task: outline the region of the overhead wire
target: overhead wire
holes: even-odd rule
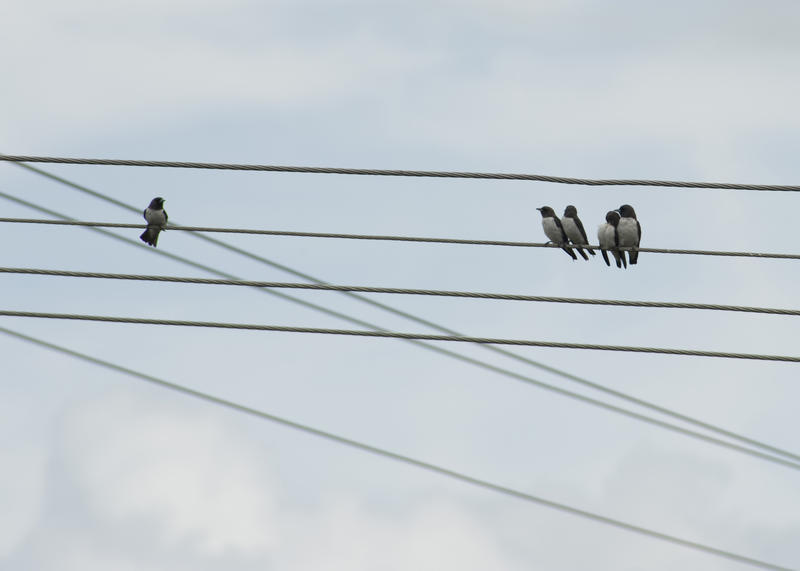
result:
[[[0,274],[11,274],[133,281],[147,281],[169,283],[204,285],[219,285],[264,288],[309,290],[314,291],[349,292],[461,298],[472,299],[608,306],[616,307],[706,310],[790,316],[800,316],[800,310],[792,309],[680,302],[597,299],[482,292],[363,286],[283,282],[251,280],[217,279],[159,275],[128,274],[27,268],[0,267]]]
[[[117,316],[0,310],[0,316],[119,323],[134,324],[249,330],[352,336],[433,341],[533,347],[644,353],[681,356],[721,358],[800,363],[800,356],[775,355],[653,347],[628,346],[501,338],[444,335],[383,331],[345,330],[347,329],[301,327],[278,325],[217,322],[190,320],[174,320]]]
[[[376,169],[269,165],[195,162],[133,160],[125,159],[108,159],[53,157],[18,155],[0,155],[0,161],[20,163],[26,162],[60,164],[181,168],[223,170],[322,174],[366,175],[379,176],[443,178],[534,181],[575,185],[598,186],[635,186],[733,190],[778,191],[800,191],[800,185],[778,185],[675,181],[636,179],[590,179],[531,174],[478,172]]]
[[[424,461],[293,421],[253,408],[147,374],[12,330],[0,326],[1,332],[19,339],[150,383],[169,390],[242,413],[374,455],[426,470],[467,484],[517,499],[631,532],[719,557],[760,568],[779,571],[791,571],[789,568],[657,531],[537,496]]]
[[[800,461],[800,455],[698,419],[559,369],[495,346],[480,345],[484,348],[606,394],[747,445],[743,446],[682,427],[552,385],[536,380],[529,376],[425,342],[414,340],[406,340],[418,346],[566,397],[687,436],[769,461],[774,458],[772,454]],[[81,192],[137,213],[137,208],[54,174],[23,163],[14,163],[18,166]],[[200,234],[191,234],[199,238],[244,256],[316,283],[326,283],[311,276],[219,240]],[[385,329],[366,321],[272,290],[258,289],[271,294],[352,323],[380,331]],[[397,309],[354,293],[346,293],[346,295],[452,335],[458,333],[452,330]],[[241,279],[236,276],[161,250],[149,250],[158,254],[227,279]],[[0,191],[0,196],[53,217],[68,220],[75,219]],[[137,242],[99,228],[91,228],[96,232],[139,247],[145,247]],[[753,450],[749,445],[769,452],[769,454]]]
[[[231,228],[192,226],[182,226],[171,224],[164,227],[165,230],[186,231],[196,233],[221,233],[286,237],[297,237],[378,241],[395,241],[421,243],[539,248],[551,248],[562,249],[561,245],[549,243],[468,239],[427,237],[333,233]],[[632,247],[618,247],[620,251],[636,250],[642,253],[693,255],[774,259],[800,259],[800,254],[750,252],[740,251],[726,251]],[[145,229],[147,224],[141,224],[83,221],[69,221],[19,218],[0,218],[0,223],[36,224],[50,225],[97,227],[126,229]],[[580,247],[602,249],[599,245],[587,244]]]

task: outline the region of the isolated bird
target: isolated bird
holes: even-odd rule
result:
[[[615,260],[617,267],[621,268],[623,263],[627,265],[624,256],[621,256],[617,248],[618,244],[618,226],[620,218],[618,211],[609,211],[606,216],[606,222],[600,225],[598,229],[598,237],[602,256],[607,265],[611,266],[606,251],[610,250]]]
[[[633,265],[637,264],[638,256],[638,249],[641,237],[641,226],[636,217],[635,211],[632,206],[626,204],[619,207],[620,220],[618,226],[618,247],[634,247],[628,253],[630,264]],[[621,251],[623,259],[626,252]]]
[[[568,205],[565,210],[563,218],[561,219],[562,225],[566,235],[573,244],[577,246],[581,245],[588,246],[588,239],[583,224],[578,216],[576,207],[572,205]],[[583,249],[578,246],[577,251],[585,260],[589,259]],[[586,248],[593,257],[596,253],[590,248]]]
[[[545,233],[552,243],[561,246],[566,253],[571,256],[573,260],[577,260],[577,257],[572,249],[564,246],[569,245],[569,240],[560,221],[555,212],[550,206],[544,206],[536,209],[540,211],[542,218],[542,225]]]
[[[167,212],[163,209],[164,199],[160,197],[155,197],[150,203],[143,213],[144,217],[147,222],[147,227],[144,232],[140,235],[140,239],[152,246],[156,248],[159,234],[166,226],[168,219]]]

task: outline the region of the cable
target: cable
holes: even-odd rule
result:
[[[379,235],[368,235],[333,233],[226,228],[167,225],[164,230],[171,230],[195,232],[244,234],[278,236],[362,240],[395,241],[427,243],[513,247],[542,248],[561,248],[561,246],[550,243],[545,243],[487,240]],[[773,259],[800,259],[800,254],[792,254],[675,249],[650,248],[638,247],[638,251],[644,253],[717,256],[728,257],[743,257]],[[0,218],[0,223],[14,223],[95,227],[142,229],[147,228],[146,224],[139,224],[81,221],[69,221],[13,218]],[[634,247],[620,247],[620,251],[631,251]],[[599,245],[590,245],[582,247],[600,249]]]
[[[514,339],[493,338],[376,331],[349,330],[326,328],[315,328],[273,325],[214,322],[187,320],[174,320],[112,316],[0,310],[0,316],[104,322],[134,324],[211,328],[337,335],[434,341],[505,345],[590,350],[663,354],[672,355],[740,359],[800,363],[800,357],[790,356],[708,351],[666,348],[590,344]]]
[[[407,341],[423,348],[571,399],[699,440],[768,461],[782,463],[781,459],[750,448],[694,431],[552,385],[537,380],[531,377],[434,345],[414,340]],[[497,347],[488,345],[482,347],[582,385],[736,441],[788,458],[800,460],[799,455],[647,401]],[[136,240],[125,238],[100,228],[90,228],[95,232],[136,247],[145,249],[156,254],[224,278],[240,279],[233,275],[163,250],[148,249]],[[78,184],[43,170],[21,163],[15,163],[20,167],[130,211],[138,212],[134,207]],[[257,289],[263,293],[267,293],[358,325],[380,330],[379,326],[301,299],[268,289]],[[292,273],[310,281],[321,282],[314,278],[220,241],[198,234],[192,234],[199,238],[266,264]],[[17,197],[0,192],[0,196],[50,216],[67,220],[74,220],[67,216]],[[353,293],[347,295],[422,323],[427,323],[443,332],[455,334],[452,330],[439,326]]]
[[[0,274],[12,274],[102,279],[175,283],[206,285],[217,285],[240,286],[262,288],[295,289],[319,291],[349,292],[466,298],[493,300],[538,302],[622,307],[709,310],[792,316],[800,316],[800,310],[746,306],[676,302],[640,301],[576,298],[458,291],[396,288],[279,282],[248,280],[216,279],[154,275],[107,273],[25,268],[12,268],[0,267]]]
[[[174,383],[48,342],[15,331],[0,327],[1,332],[33,344],[53,350],[85,361],[156,385],[213,404],[243,413],[375,455],[383,457],[432,472],[478,487],[528,502],[536,504],[632,532],[720,557],[765,569],[781,571],[792,571],[787,568],[749,557],[663,533],[533,495],[426,462],[305,425]]]
[[[90,165],[153,167],[185,168],[223,170],[329,174],[365,175],[382,176],[475,179],[518,180],[593,186],[635,186],[743,190],[774,191],[800,191],[800,186],[785,185],[742,184],[707,182],[691,182],[624,179],[586,179],[528,174],[465,172],[373,169],[266,165],[257,165],[218,163],[186,162],[109,159],[74,158],[9,155],[0,155],[0,161]]]

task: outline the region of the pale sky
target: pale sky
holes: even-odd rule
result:
[[[0,26],[5,75],[0,95],[0,153],[63,156],[377,168],[518,172],[593,178],[636,178],[798,184],[800,4],[788,1],[515,1],[156,1],[35,0],[4,4]],[[0,568],[19,570],[421,570],[746,569],[743,565],[503,496],[220,408],[4,335],[0,430]],[[800,568],[800,488],[796,471],[632,420],[396,340],[3,318],[0,326],[314,427],[564,504],[789,568]],[[634,204],[647,247],[795,253],[796,193],[564,186],[530,182],[397,178],[38,164],[44,170],[143,209],[154,196],[164,196],[171,220],[186,225],[528,241],[545,241],[536,207],[576,205],[591,238],[608,210]],[[335,284],[796,308],[797,261],[641,254],[638,266],[623,272],[595,260],[572,262],[560,250],[214,235],[228,243]],[[376,295],[377,300],[474,336],[799,355],[800,322],[796,317]],[[789,451],[798,452],[798,364],[516,347],[517,354]],[[355,325],[250,289],[2,274],[3,309],[355,329]],[[210,277],[197,270],[82,228],[0,224],[1,266]],[[140,223],[141,217],[10,164],[1,163],[0,190],[81,220]],[[178,232],[165,232],[158,247],[250,280],[299,281],[296,277]],[[646,414],[651,413],[477,346],[440,346],[553,385]],[[335,293],[293,291],[292,295],[397,331],[432,332],[424,327]],[[2,217],[45,217],[3,198]],[[115,231],[136,241],[139,230]]]

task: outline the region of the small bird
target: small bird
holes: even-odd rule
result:
[[[621,256],[617,248],[618,244],[618,226],[620,218],[618,211],[609,211],[606,216],[606,222],[600,225],[598,229],[598,237],[601,248],[601,253],[606,264],[610,267],[610,263],[606,251],[611,250],[618,268],[622,268],[623,263],[627,266],[624,256]]]
[[[637,264],[638,258],[638,249],[641,238],[641,226],[637,218],[634,210],[632,206],[626,204],[619,207],[620,220],[618,226],[618,245],[621,247],[634,247],[628,253],[630,264],[633,265]],[[625,252],[623,250],[621,254],[624,259]]]
[[[570,241],[577,246],[584,245],[588,245],[588,239],[583,224],[578,216],[576,207],[572,205],[568,205],[565,210],[564,215],[561,221],[565,232]],[[589,259],[583,249],[578,246],[577,251],[585,260]],[[590,248],[586,248],[593,257],[596,253]]]
[[[577,260],[577,257],[572,249],[564,246],[569,245],[569,240],[560,221],[555,212],[550,206],[544,206],[536,209],[540,211],[542,218],[542,225],[545,233],[552,243],[561,246],[566,253],[571,256],[573,260]]]
[[[140,235],[140,239],[152,246],[156,248],[159,234],[166,226],[168,219],[167,212],[163,209],[164,199],[160,197],[155,197],[150,203],[143,213],[144,217],[147,222],[147,227],[144,232]]]

